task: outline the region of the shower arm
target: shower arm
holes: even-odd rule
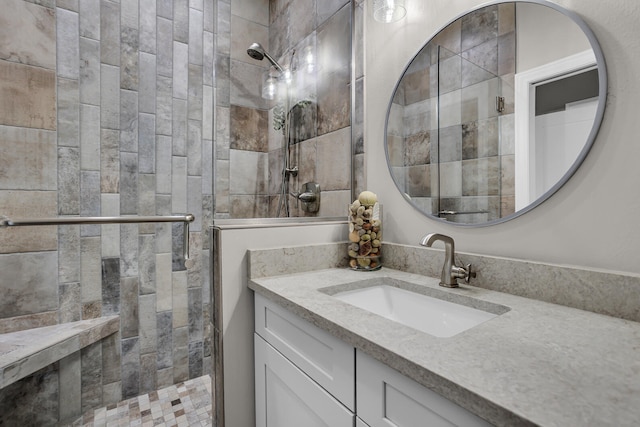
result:
[[[153,223],[182,222],[184,226],[183,230],[184,234],[183,239],[183,253],[185,262],[190,259],[189,254],[189,224],[195,220],[195,216],[191,214],[176,216],[130,216],[108,217],[63,217],[45,218],[23,219],[11,219],[0,215],[0,228],[23,226],[40,226],[63,225],[92,225],[145,223]]]

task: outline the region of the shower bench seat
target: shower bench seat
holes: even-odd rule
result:
[[[0,389],[5,387],[51,364],[56,362],[77,351],[114,333],[119,332],[119,316],[116,315],[24,330],[0,335]]]

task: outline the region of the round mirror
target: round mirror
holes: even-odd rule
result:
[[[396,86],[387,114],[385,150],[391,174],[397,186],[414,207],[431,217],[461,225],[489,225],[509,220],[530,210],[548,198],[568,180],[584,159],[594,141],[603,116],[606,98],[606,73],[603,55],[595,37],[584,21],[575,14],[547,1],[528,0],[522,1],[496,1],[458,17],[429,40],[408,65]]]

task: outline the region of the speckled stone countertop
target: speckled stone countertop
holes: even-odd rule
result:
[[[496,425],[585,426],[636,426],[640,421],[640,323],[471,286],[462,286],[457,289],[445,289],[438,286],[439,279],[384,268],[375,272],[359,272],[341,268],[331,268],[317,271],[250,279],[250,288],[348,343]],[[509,311],[457,335],[447,338],[438,338],[386,319],[338,300],[320,289],[342,285],[347,289],[351,283],[366,280],[373,282],[386,277],[393,278],[453,295],[470,297],[478,301],[506,306]]]

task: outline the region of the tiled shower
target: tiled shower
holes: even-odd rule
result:
[[[292,1],[280,0],[264,1],[233,0],[229,3],[218,1],[218,14],[220,25],[229,27],[230,38],[221,35],[216,46],[216,135],[215,218],[254,218],[277,217],[283,160],[283,132],[277,129],[274,122],[274,111],[283,106],[283,97],[288,95],[291,114],[291,150],[292,166],[297,166],[300,172],[290,180],[290,192],[297,193],[305,182],[317,182],[321,188],[320,212],[308,214],[304,212],[294,196],[289,195],[290,216],[340,216],[351,199],[352,171],[351,160],[362,163],[363,152],[362,135],[362,110],[355,109],[352,116],[352,87],[355,82],[355,99],[362,98],[362,66],[357,67],[354,77],[351,73],[352,19],[359,27],[361,20],[361,8],[353,8],[352,2],[343,0],[320,1],[308,0]],[[256,61],[247,55],[247,48],[254,42],[258,42],[292,74],[287,95],[281,94],[271,101],[261,97],[263,77],[270,67],[268,60]],[[354,186],[361,185],[361,177]],[[357,46],[353,49],[361,56]]]
[[[320,216],[340,216],[354,189],[362,187],[363,140],[361,103],[363,78],[361,60],[355,61],[355,75],[351,74],[352,17],[356,17],[355,33],[361,31],[362,10],[355,1],[285,0],[5,0],[0,23],[0,215],[15,218],[71,216],[168,215],[195,214],[190,233],[192,267],[184,268],[182,224],[70,225],[0,229],[0,335],[38,328],[119,315],[117,332],[92,337],[89,344],[0,389],[0,424],[48,425],[67,423],[86,412],[212,373],[209,226],[215,218],[273,217],[281,140],[272,125],[274,104],[260,98],[261,77],[266,64],[254,61],[245,54],[250,41],[259,41],[284,62],[293,49],[306,44],[313,46],[318,60],[309,97],[318,106],[310,121],[301,121],[305,137],[298,137],[292,151],[301,169],[291,190],[308,181],[318,181],[323,189]],[[292,200],[293,215],[304,215]],[[351,158],[358,173],[352,175]],[[0,356],[9,351],[0,345]]]
[[[67,421],[92,408],[104,406],[209,373],[211,365],[209,322],[209,254],[207,228],[213,214],[212,170],[214,67],[214,0],[44,0],[40,1],[6,0],[0,18],[0,215],[22,218],[68,216],[165,215],[192,213],[197,217],[190,230],[193,267],[186,270],[182,258],[182,228],[181,224],[73,225],[0,229],[0,329],[2,333],[119,314],[120,330],[0,390],[0,425],[46,425]]]

